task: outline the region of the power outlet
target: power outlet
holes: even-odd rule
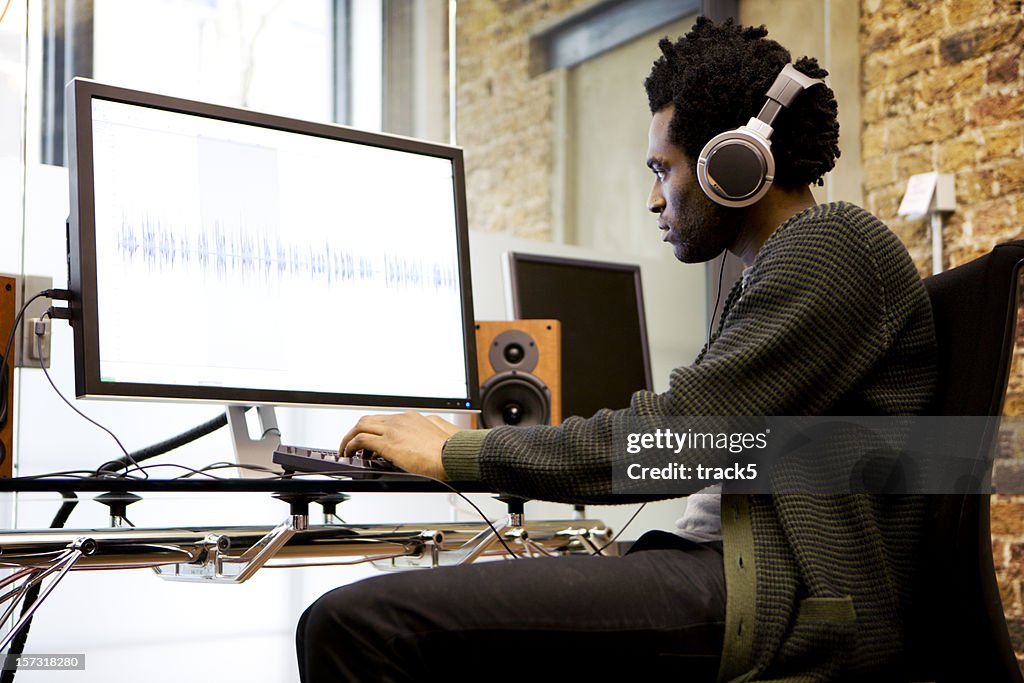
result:
[[[41,361],[48,369],[50,361],[50,345],[51,319],[30,318],[22,322],[25,329],[23,339],[26,365],[38,367]]]
[[[43,320],[45,331],[41,339],[36,341],[35,322],[41,320],[51,305],[51,299],[43,297],[31,303],[25,311],[21,325],[22,330],[19,336],[20,344],[16,347],[14,356],[16,367],[38,368],[41,362],[45,367],[50,368],[50,341],[51,327],[49,319]],[[53,277],[29,275],[18,279],[19,290],[17,300],[20,308],[26,299],[42,291],[53,287]]]

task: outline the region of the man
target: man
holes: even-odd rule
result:
[[[761,199],[743,209],[719,206],[697,184],[697,159],[708,140],[756,115],[791,55],[759,29],[702,19],[678,42],[660,41],[661,54],[645,84],[652,116],[647,164],[656,176],[648,202],[664,240],[684,263],[707,261],[727,249],[744,261],[744,275],[727,299],[719,327],[694,364],[674,370],[667,393],[637,392],[629,409],[567,419],[561,426],[462,431],[443,421],[414,414],[364,417],[342,440],[342,450],[372,449],[407,470],[443,479],[484,481],[497,490],[533,498],[571,502],[625,502],[612,491],[611,471],[626,455],[612,445],[612,433],[631,420],[651,416],[803,415],[913,415],[926,410],[934,387],[934,335],[928,298],[905,248],[875,217],[845,203],[816,206],[808,187],[834,166],[838,135],[835,100],[825,84],[809,86],[774,122],[775,182]],[[874,680],[898,675],[904,643],[903,620],[914,601],[916,543],[924,520],[921,499],[893,496],[731,495],[712,495],[689,508],[678,535],[650,532],[623,558],[568,558],[506,562],[377,578],[327,593],[302,616],[297,633],[302,680],[414,680],[425,672],[458,678],[529,678],[531,666],[559,665],[564,675],[607,677],[619,665],[634,678],[693,680]],[[803,58],[794,65],[808,80],[826,76],[814,59]]]

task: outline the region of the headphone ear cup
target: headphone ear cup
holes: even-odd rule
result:
[[[703,191],[712,201],[723,206],[735,208],[749,206],[761,199],[768,190],[773,180],[775,167],[769,141],[746,127],[715,135],[705,146],[698,159],[697,166],[698,181]]]

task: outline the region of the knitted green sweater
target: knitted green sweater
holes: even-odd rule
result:
[[[571,417],[556,427],[507,428],[459,432],[448,441],[443,456],[446,472],[451,479],[484,481],[497,490],[534,498],[570,502],[628,502],[612,494],[612,466],[627,454],[611,447],[614,426],[641,415],[911,415],[925,412],[934,390],[934,333],[928,297],[904,246],[878,219],[852,204],[837,203],[812,207],[790,218],[765,242],[747,276],[746,286],[731,293],[718,330],[695,364],[674,370],[667,393],[637,392],[627,410],[599,412],[589,419]],[[924,518],[924,501],[921,497],[852,495],[819,496],[790,494],[769,496],[724,495],[722,509],[727,594],[726,639],[720,676],[721,680],[817,681],[882,678],[899,666],[904,644],[903,618],[913,601],[920,569],[915,562]]]

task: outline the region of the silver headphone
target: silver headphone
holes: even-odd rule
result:
[[[703,148],[697,160],[697,177],[701,188],[712,201],[727,207],[745,207],[754,204],[766,194],[774,179],[775,164],[771,149],[772,124],[783,108],[789,107],[803,91],[815,85],[824,84],[824,80],[809,77],[796,70],[792,64],[787,64],[768,90],[765,103],[758,115],[739,128],[716,135]]]

